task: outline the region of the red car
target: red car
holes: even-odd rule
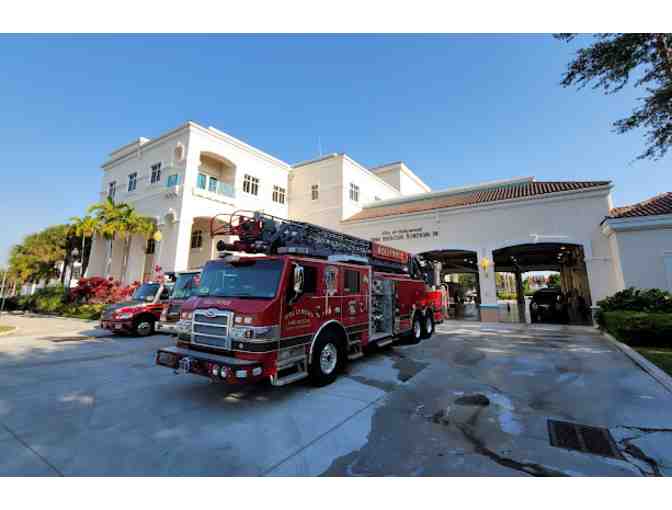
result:
[[[173,283],[156,283],[148,282],[136,289],[129,301],[108,306],[102,311],[100,327],[116,333],[134,334],[138,336],[147,336],[154,333],[156,322],[160,319],[161,313],[166,306],[172,289]]]

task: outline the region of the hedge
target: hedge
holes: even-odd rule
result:
[[[602,312],[615,311],[635,311],[655,313],[672,313],[672,296],[669,292],[658,289],[647,289],[643,290],[630,287],[600,301],[597,304]]]
[[[37,290],[33,295],[18,296],[7,301],[6,305],[10,304],[5,308],[9,311],[14,310],[21,310],[39,313],[61,315],[67,317],[94,320],[99,319],[105,304],[93,304],[63,303],[64,291],[64,287],[60,285],[55,285]]]
[[[663,347],[672,348],[672,313],[651,313],[620,310],[618,311],[606,311],[601,313],[601,325],[616,338],[631,346]]]

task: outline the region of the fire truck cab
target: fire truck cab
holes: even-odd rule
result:
[[[193,373],[232,384],[269,378],[272,384],[280,386],[305,378],[319,386],[331,383],[349,360],[360,358],[369,345],[388,345],[400,336],[415,344],[434,332],[435,316],[427,298],[425,281],[393,268],[406,266],[408,253],[374,244],[371,248],[371,258],[380,260],[387,269],[380,271],[361,256],[340,253],[319,257],[298,253],[262,254],[235,254],[207,262],[203,269],[199,288],[193,296],[182,305],[177,344],[157,351],[156,363],[184,373]],[[302,251],[295,244],[293,251]]]

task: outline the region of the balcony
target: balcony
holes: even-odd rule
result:
[[[199,186],[193,186],[193,192],[194,196],[225,203],[231,203],[231,199],[235,199],[236,194],[234,186],[231,184],[223,182],[219,182],[214,186],[210,186],[206,189]]]

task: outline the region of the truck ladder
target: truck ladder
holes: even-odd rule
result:
[[[239,238],[231,242],[221,240],[217,242],[217,248],[220,253],[240,252],[271,255],[282,254],[294,254],[340,261],[368,264],[380,271],[408,274],[415,277],[424,277],[426,263],[404,251],[389,247],[313,224],[284,219],[264,213],[248,211],[237,211],[231,214],[222,214],[214,216],[210,223],[210,236],[230,236]]]

